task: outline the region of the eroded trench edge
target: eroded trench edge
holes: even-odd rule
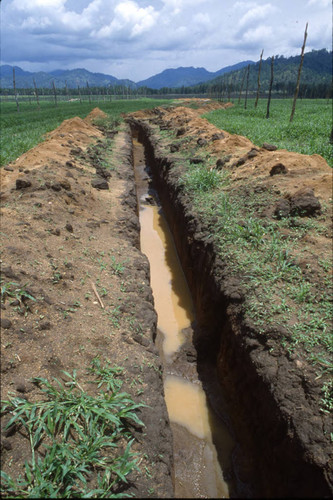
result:
[[[213,244],[205,238],[205,233],[195,231],[201,225],[191,206],[179,187],[177,176],[172,171],[173,160],[160,149],[158,140],[146,121],[131,117],[127,119],[133,133],[138,134],[140,141],[144,144],[158,194],[176,246],[194,301],[198,323],[193,340],[197,355],[197,367],[206,393],[216,413],[225,419],[236,436],[238,446],[234,459],[234,467],[241,484],[252,484],[250,496],[329,496],[331,492],[325,470],[307,453],[306,444],[281,406],[278,396],[267,379],[260,363],[260,355],[265,348],[256,342],[258,335],[245,321],[242,307],[243,297],[235,291],[238,283],[228,275],[226,263],[217,257]]]

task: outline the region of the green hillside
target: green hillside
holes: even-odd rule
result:
[[[325,48],[320,50],[314,50],[305,54],[302,70],[301,77],[300,95],[304,97],[327,97],[331,95],[332,83],[332,52],[328,52]],[[286,57],[278,55],[274,57],[274,70],[273,91],[281,93],[284,96],[292,95],[295,89],[300,61],[300,56]],[[243,79],[247,68],[242,69],[223,75],[203,84],[191,87],[191,91],[196,92],[227,92],[240,90]],[[260,89],[262,93],[268,92],[271,72],[271,56],[262,62],[260,80],[261,85]],[[249,91],[253,92],[257,90],[259,64],[259,60],[256,64],[250,65],[249,82]],[[243,89],[245,91],[246,81],[243,82]]]

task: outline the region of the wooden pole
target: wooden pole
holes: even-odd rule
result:
[[[228,102],[230,102],[231,98],[231,83],[232,77],[229,76],[228,81]]]
[[[87,80],[86,83],[86,84],[88,91],[89,105],[91,102],[91,95],[89,85]]]
[[[54,96],[55,102],[55,106],[57,106],[57,102],[56,89],[55,84],[53,79],[53,83],[52,81],[53,85]]]
[[[267,107],[266,119],[270,118],[269,117],[270,111],[270,105],[272,88],[274,76],[274,56],[272,56],[271,63],[271,76],[270,81],[268,98]]]
[[[17,112],[21,111],[19,109],[19,103],[17,94],[16,90],[15,73],[15,68],[13,68],[13,84],[15,99],[17,107]]]
[[[307,36],[307,32],[308,24],[307,22],[304,34],[304,39],[302,48],[301,53],[301,59],[299,67],[298,72],[297,82],[294,96],[292,110],[290,118],[290,122],[292,122],[294,116],[299,89],[301,73],[304,57],[304,53]]]
[[[249,81],[250,65],[248,65],[247,70],[247,78],[246,91],[245,100],[244,109],[247,109],[247,103],[248,91]]]
[[[256,108],[258,103],[259,98],[260,86],[260,76],[262,63],[262,59],[264,50],[263,48],[260,57],[260,59],[258,73],[258,78],[257,93],[254,107]]]
[[[34,86],[36,98],[37,102],[38,110],[40,110],[39,97],[37,88],[36,83],[34,78],[33,80]]]
[[[80,101],[80,105],[82,103],[80,89],[79,84],[78,87],[78,92]]]
[[[241,97],[242,92],[245,79],[246,73],[247,70],[245,68],[243,76],[241,83],[240,91],[238,100],[238,104],[240,103]]]
[[[65,80],[65,87],[67,98],[68,102],[69,100],[69,95],[67,83],[67,80]]]

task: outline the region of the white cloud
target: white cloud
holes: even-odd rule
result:
[[[262,25],[252,29],[248,30],[244,35],[242,42],[248,45],[253,46],[251,45],[257,46],[259,43],[261,46],[265,45],[265,42],[271,38],[273,34],[273,30],[270,26],[266,26]]]
[[[193,22],[198,25],[207,26],[209,26],[211,22],[211,19],[209,14],[200,12],[200,13],[194,15],[193,18]]]
[[[251,26],[258,23],[261,19],[267,19],[268,21],[270,15],[274,13],[278,9],[270,4],[265,4],[263,5],[257,5],[249,10],[243,15],[238,24],[239,28],[243,28]]]
[[[12,4],[16,9],[26,11],[34,11],[36,14],[36,9],[58,9],[63,7],[67,0],[13,0]]]
[[[38,18],[30,16],[24,20],[22,24],[22,28],[25,29],[29,30],[42,29],[46,29],[52,24],[50,20],[47,16],[40,17]]]
[[[319,7],[327,7],[331,5],[331,0],[308,0],[307,5],[311,6],[312,5]]]
[[[154,25],[158,17],[158,14],[152,6],[148,6],[145,8],[140,7],[137,3],[131,0],[127,0],[118,3],[115,7],[112,13],[113,17],[109,23],[100,27],[101,28],[92,32],[98,37],[96,38],[105,39],[109,37],[113,38],[117,36],[117,33],[121,38],[128,37],[131,39],[137,37],[150,30]]]
[[[0,35],[2,40],[2,64],[22,64],[22,68],[45,69],[84,67],[93,71],[108,72],[119,78],[143,79],[169,67],[188,66],[202,66],[212,71],[247,59],[258,60],[262,47],[266,57],[277,53],[287,55],[298,53],[302,43],[305,24],[309,20],[307,49],[331,47],[331,36],[328,20],[331,15],[330,0],[239,0],[235,2],[231,0],[6,0],[1,2],[2,14]]]
[[[121,3],[117,5],[115,9],[116,21],[121,25],[129,27],[131,36],[133,37],[138,35],[150,29],[155,23],[157,16],[153,6],[149,6],[145,8],[140,8],[136,2],[129,0]]]

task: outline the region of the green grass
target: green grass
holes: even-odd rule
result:
[[[105,101],[94,102],[90,104],[86,102],[59,102],[57,108],[52,101],[41,103],[39,112],[35,104],[23,103],[20,104],[20,113],[17,112],[15,103],[1,102],[0,129],[1,127],[0,146],[0,167],[13,161],[25,152],[44,140],[44,135],[53,130],[61,124],[63,120],[78,116],[82,118],[86,117],[93,108],[98,107],[110,116],[111,121],[115,121],[121,119],[121,114],[166,104],[171,101],[163,100],[144,99],[136,100],[122,100],[109,102]]]
[[[119,367],[113,367],[107,362],[105,366],[101,366],[100,359],[94,358],[88,371],[95,377],[90,382],[98,384],[93,396],[81,388],[74,370],[73,375],[63,372],[69,380],[65,383],[54,378],[53,384],[43,378],[34,378],[33,382],[40,388],[42,396],[36,403],[17,397],[2,402],[2,412],[11,415],[6,428],[13,426],[29,440],[31,449],[31,462],[25,461],[24,474],[15,480],[2,470],[1,493],[4,498],[74,498],[101,497],[114,498],[119,496],[116,492],[120,485],[127,483],[127,475],[137,467],[137,455],[130,451],[133,440],[131,429],[131,421],[140,426],[144,425],[137,415],[137,410],[145,404],[134,402],[129,394],[121,391],[122,382],[117,377],[124,371]],[[122,497],[130,496],[123,492]]]
[[[216,110],[204,115],[206,119],[219,128],[235,134],[247,136],[255,145],[260,146],[265,142],[275,144],[278,148],[310,155],[319,154],[325,158],[329,165],[333,166],[333,148],[329,141],[332,125],[332,101],[322,99],[314,100],[298,100],[293,122],[289,123],[292,104],[292,99],[271,100],[270,117],[266,119],[267,100],[261,99],[256,110],[254,106],[254,99],[249,99],[247,109],[244,109],[244,103],[237,104],[227,109]]]
[[[273,204],[276,196],[275,192],[251,193],[245,199],[243,194],[233,189],[227,172],[216,172],[212,179],[205,163],[193,166],[184,161],[187,170],[179,179],[179,184],[190,197],[194,207],[207,230],[209,239],[214,242],[222,260],[227,261],[229,270],[236,277],[242,276],[242,285],[246,292],[246,300],[244,306],[245,315],[255,324],[260,334],[269,339],[268,331],[277,326],[283,327],[285,334],[281,333],[280,342],[289,355],[304,357],[315,366],[319,378],[323,377],[323,391],[325,395],[322,400],[321,410],[326,412],[332,408],[333,401],[328,390],[326,376],[333,373],[332,311],[333,289],[329,276],[329,269],[333,263],[324,262],[321,256],[312,255],[318,262],[318,277],[316,282],[309,282],[298,263],[299,250],[298,244],[306,234],[320,233],[322,229],[319,221],[304,220],[301,225],[294,227],[293,220],[288,218],[280,220],[260,216],[260,208]]]

